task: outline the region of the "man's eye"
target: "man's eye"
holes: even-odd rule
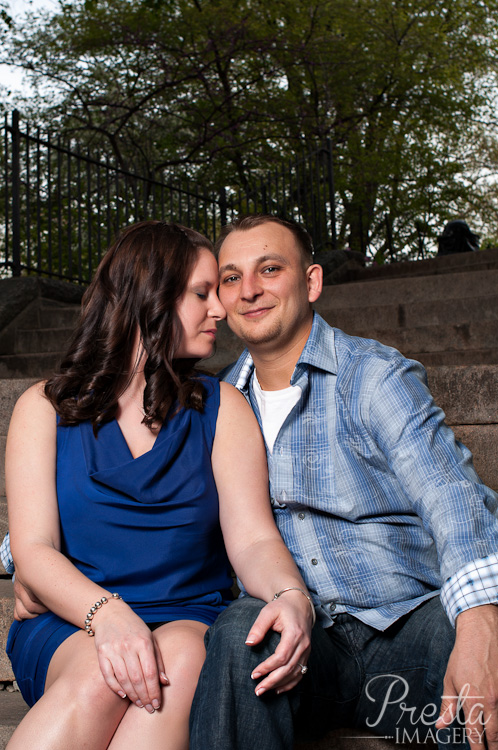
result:
[[[263,271],[263,273],[270,273],[275,272],[279,270],[279,267],[275,266],[269,266],[271,267],[266,267]]]
[[[225,277],[222,281],[223,284],[233,282],[239,279],[238,278],[236,275],[230,275],[232,276]]]

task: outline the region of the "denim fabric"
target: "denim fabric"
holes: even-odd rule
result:
[[[420,364],[375,341],[353,337],[330,327],[315,313],[312,330],[291,378],[291,384],[301,386],[302,397],[285,421],[268,456],[272,504],[277,525],[302,574],[317,607],[317,616],[325,628],[335,613],[349,612],[365,623],[382,630],[426,600],[438,594],[442,585],[470,562],[487,557],[496,569],[498,540],[498,496],[477,478],[468,449],[457,441],[427,388],[425,372]],[[252,384],[253,363],[246,349],[237,362],[220,375],[242,391],[260,418]],[[480,604],[498,600],[497,575],[490,577],[490,593],[479,591]],[[468,596],[460,607],[449,601],[458,591],[453,585],[448,591],[448,604],[453,614],[467,607]]]
[[[430,600],[400,619],[382,633],[347,614],[338,615],[330,628],[315,627],[307,672],[297,689],[279,696],[272,693],[255,697],[255,684],[250,675],[255,666],[275,650],[279,636],[273,632],[261,647],[251,648],[244,645],[245,637],[264,602],[247,597],[231,604],[207,633],[207,658],[201,674],[191,715],[191,750],[292,750],[294,739],[315,739],[333,728],[352,727],[366,729],[380,736],[390,737],[399,742],[437,740],[441,748],[468,748],[462,728],[456,727],[436,733],[433,726],[439,711],[444,673],[454,640],[454,632],[438,599]]]

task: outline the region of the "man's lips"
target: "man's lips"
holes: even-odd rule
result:
[[[272,309],[272,307],[263,307],[261,308],[251,309],[240,313],[243,317],[250,318],[250,319],[257,318],[263,315]]]

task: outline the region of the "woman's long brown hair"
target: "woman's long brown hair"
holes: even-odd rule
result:
[[[130,369],[130,360],[135,334],[139,330],[145,355],[144,423],[151,427],[153,423],[162,422],[170,406],[177,401],[180,406],[202,410],[204,401],[204,386],[193,370],[195,360],[176,360],[174,356],[180,342],[181,326],[176,313],[176,305],[185,290],[201,249],[213,250],[211,242],[197,232],[182,226],[159,221],[145,221],[125,228],[103,258],[83,298],[80,318],[58,372],[46,382],[45,393],[66,426],[90,419],[94,429],[115,417],[118,397],[133,375],[133,362]]]

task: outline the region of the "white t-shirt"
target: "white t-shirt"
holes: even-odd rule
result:
[[[301,396],[301,388],[298,386],[290,386],[284,389],[273,391],[263,391],[257,378],[256,373],[253,374],[253,386],[261,417],[263,432],[268,449],[272,453],[274,444],[277,436],[286,418]]]

